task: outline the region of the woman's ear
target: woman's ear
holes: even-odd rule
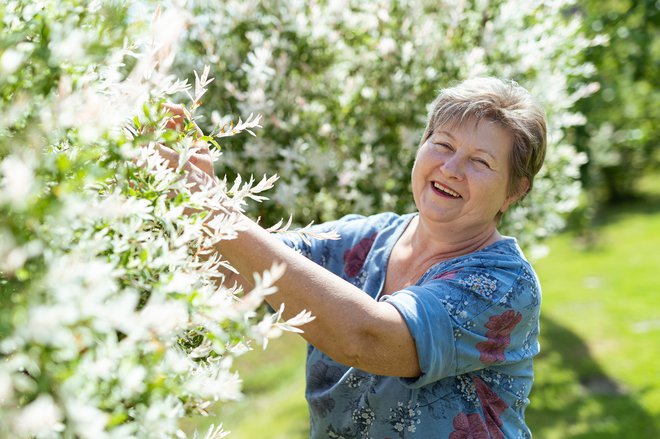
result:
[[[530,183],[528,177],[523,177],[518,184],[518,188],[511,194],[507,197],[503,205],[500,210],[500,213],[504,213],[512,205],[523,198],[526,195],[530,188]]]

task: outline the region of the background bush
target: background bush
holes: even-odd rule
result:
[[[575,108],[588,116],[586,124],[576,129],[575,143],[588,155],[589,160],[583,170],[583,180],[587,188],[591,207],[610,202],[624,201],[637,193],[637,182],[645,172],[658,169],[660,164],[659,141],[657,122],[660,118],[660,94],[658,86],[660,50],[660,32],[658,28],[660,13],[657,2],[648,0],[637,1],[621,0],[596,1],[583,0],[578,4],[583,15],[585,32],[589,35],[603,39],[604,44],[588,48],[583,55],[585,61],[593,64],[598,69],[594,78],[599,84],[599,91],[578,102]]]
[[[567,129],[586,121],[573,105],[598,88],[589,79],[596,73],[592,64],[584,60],[580,53],[599,42],[585,37],[577,9],[572,1],[442,1],[402,0],[313,2],[275,0],[193,2],[194,32],[190,32],[184,56],[177,59],[182,72],[207,63],[221,80],[205,99],[206,123],[223,119],[223,113],[262,113],[264,130],[256,139],[244,138],[226,147],[218,170],[220,174],[276,172],[282,177],[270,202],[255,207],[254,213],[271,222],[292,213],[298,222],[325,221],[350,212],[366,214],[384,210],[409,211],[413,208],[409,187],[409,174],[430,105],[439,89],[473,75],[492,75],[516,80],[531,91],[547,109],[550,123],[550,142],[547,163],[530,198],[509,215],[504,230],[530,245],[563,227],[565,214],[578,204],[580,191],[579,168],[586,160],[566,138]]]

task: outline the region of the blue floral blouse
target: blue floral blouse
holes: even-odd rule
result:
[[[532,358],[539,352],[538,331],[541,291],[538,279],[514,239],[506,238],[476,252],[439,263],[428,270],[415,284],[391,295],[379,296],[384,284],[388,259],[394,245],[415,214],[402,215],[386,213],[367,217],[354,215],[313,227],[317,230],[336,230],[342,238],[338,240],[312,240],[308,244],[296,234],[287,234],[280,237],[286,244],[332,272],[355,285],[375,299],[387,302],[396,308],[404,318],[415,341],[422,375],[413,379],[374,375],[336,362],[312,346],[308,347],[306,396],[309,407],[312,438],[449,438],[453,439],[528,438],[532,436],[525,423],[524,416],[533,379]]]

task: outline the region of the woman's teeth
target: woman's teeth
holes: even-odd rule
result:
[[[460,198],[460,195],[450,189],[440,185],[439,183],[435,182],[433,182],[433,186],[438,190],[451,196],[455,198]]]

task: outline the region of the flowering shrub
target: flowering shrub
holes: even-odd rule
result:
[[[656,85],[660,71],[658,63],[651,61],[660,58],[660,46],[657,42],[657,23],[660,16],[660,9],[655,1],[611,0],[607,1],[581,0],[585,31],[603,40],[604,44],[583,52],[584,59],[595,64],[598,70],[596,78],[600,85],[599,91],[578,103],[577,107],[590,115],[586,125],[576,128],[576,143],[589,155],[589,162],[583,171],[592,205],[605,202],[627,200],[636,195],[638,179],[650,170],[656,170],[660,167],[659,140],[657,121],[660,117],[660,91]]]
[[[0,437],[160,438],[184,436],[178,421],[189,415],[203,413],[211,402],[235,399],[240,396],[240,378],[231,370],[232,358],[249,349],[250,338],[262,343],[283,329],[291,330],[310,319],[307,313],[281,323],[280,312],[258,319],[256,310],[265,295],[273,292],[281,266],[258,276],[248,300],[238,300],[239,288],[224,284],[218,267],[232,268],[221,257],[198,251],[235,235],[237,214],[250,199],[260,201],[276,179],[264,177],[260,182],[238,180],[192,193],[179,168],[171,171],[153,146],[160,142],[175,148],[184,159],[193,153],[199,139],[211,142],[259,127],[259,117],[217,126],[209,137],[200,138],[192,120],[210,81],[207,69],[196,73],[194,88],[169,73],[187,18],[185,11],[172,7],[161,12],[145,3],[62,0],[4,1],[0,6],[3,31],[0,41],[0,252]],[[168,129],[168,115],[161,104],[186,97],[188,118],[178,131]],[[204,212],[208,207],[224,208],[226,213],[209,220]],[[206,438],[224,437],[221,427],[210,427]]]
[[[222,82],[205,99],[207,121],[222,120],[227,109],[243,114],[256,113],[264,114],[262,134],[257,138],[239,139],[227,150],[218,170],[222,174],[248,168],[257,174],[276,171],[282,178],[271,201],[253,207],[261,217],[277,219],[292,212],[299,222],[333,219],[347,213],[369,213],[388,210],[403,212],[413,209],[409,186],[409,174],[426,119],[428,107],[441,88],[473,75],[490,75],[514,79],[531,91],[547,109],[550,123],[548,161],[529,199],[505,217],[505,231],[519,237],[526,244],[534,243],[564,226],[564,215],[576,206],[580,192],[577,171],[586,158],[564,139],[565,128],[584,123],[584,117],[572,110],[576,101],[596,89],[588,80],[594,68],[578,61],[580,52],[596,43],[583,37],[572,0],[536,1],[514,1],[337,0],[312,2],[284,0],[229,0],[217,3],[198,0],[190,4],[196,22],[180,65],[183,72],[191,67],[209,63]]]

